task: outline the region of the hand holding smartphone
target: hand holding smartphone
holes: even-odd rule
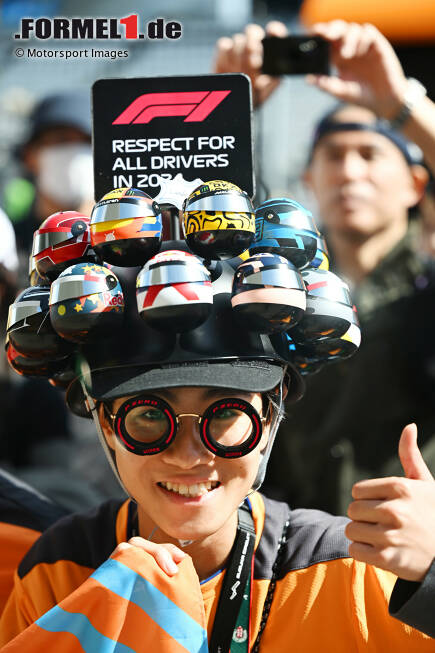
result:
[[[262,41],[264,50],[262,72],[269,75],[296,75],[317,74],[330,75],[329,58],[329,42],[321,36],[299,35],[289,35],[285,37],[267,36]]]

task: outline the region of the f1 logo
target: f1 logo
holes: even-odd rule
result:
[[[212,112],[231,92],[229,89],[222,91],[202,91],[151,93],[142,95],[137,98],[113,121],[112,125],[139,124],[145,124],[157,117],[167,117],[186,116],[183,122],[203,122]]]

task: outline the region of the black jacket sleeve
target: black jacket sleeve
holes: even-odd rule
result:
[[[390,599],[389,608],[390,615],[428,635],[435,638],[435,558],[421,583],[408,581],[400,579],[397,580]]]

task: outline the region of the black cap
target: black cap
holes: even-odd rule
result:
[[[348,131],[367,131],[377,133],[387,138],[397,147],[404,157],[408,165],[418,164],[422,162],[422,153],[419,147],[415,144],[409,141],[400,133],[391,127],[391,124],[386,120],[373,117],[373,120],[368,122],[360,121],[343,121],[337,118],[341,109],[348,105],[339,105],[322,117],[315,127],[309,151],[308,164],[311,162],[316,147],[323,136],[329,133]]]
[[[91,121],[90,94],[86,91],[77,91],[73,92],[66,92],[48,96],[36,105],[29,119],[30,123],[29,133],[25,143],[29,143],[36,139],[41,133],[47,129],[63,126],[74,127],[90,137],[91,135]]]

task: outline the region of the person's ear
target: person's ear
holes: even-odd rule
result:
[[[111,422],[103,403],[101,401],[97,407],[98,417],[103,434],[108,445],[110,449],[115,450],[115,435],[112,428]]]
[[[36,176],[39,170],[39,147],[32,143],[23,148],[21,156],[24,166],[30,171],[33,176]]]
[[[429,178],[429,174],[427,170],[423,165],[415,164],[409,167],[412,182],[410,192],[410,202],[408,205],[409,208],[417,204],[422,198],[424,194],[426,186],[428,182]]]
[[[304,170],[302,174],[302,179],[305,186],[311,191],[312,191],[312,174],[311,167],[307,166]]]

